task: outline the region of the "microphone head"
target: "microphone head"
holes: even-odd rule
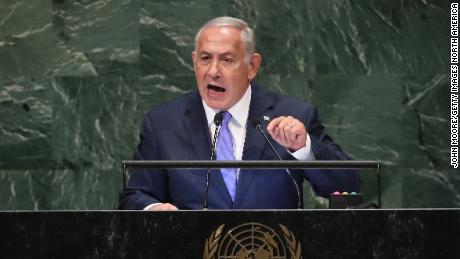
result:
[[[221,111],[217,113],[216,113],[214,117],[214,123],[216,126],[220,126],[221,122],[222,124],[223,116],[223,112]]]

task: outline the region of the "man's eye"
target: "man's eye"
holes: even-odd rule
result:
[[[233,59],[229,58],[223,58],[222,60],[227,63],[232,63],[233,61]]]
[[[209,61],[210,59],[210,57],[208,56],[205,56],[201,57],[201,60],[204,61]]]

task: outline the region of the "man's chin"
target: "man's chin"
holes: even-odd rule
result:
[[[220,110],[228,110],[230,108],[225,100],[205,100],[206,103],[210,108]]]

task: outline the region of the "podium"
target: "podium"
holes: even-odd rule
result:
[[[344,258],[460,258],[460,209],[326,209],[316,210],[294,209],[292,210],[214,210],[150,212],[146,211],[24,211],[0,212],[0,231],[2,258],[188,258],[227,259],[251,258],[255,259]],[[331,168],[331,163],[326,161],[304,162],[280,161],[241,161],[237,162],[195,161],[174,161],[176,168],[230,167],[261,168]],[[333,166],[342,168],[380,168],[373,162],[340,161]],[[124,177],[128,176],[126,168],[145,168],[145,161],[123,163]],[[146,163],[158,168],[166,168],[171,166],[171,161],[154,161]],[[380,187],[380,171],[378,170],[378,187]],[[377,201],[380,208],[380,194]]]
[[[185,211],[163,212],[125,211],[60,211],[38,212],[0,212],[0,230],[2,258],[305,258],[460,258],[460,209],[414,209],[394,210],[384,209],[382,210],[291,210],[237,211]]]

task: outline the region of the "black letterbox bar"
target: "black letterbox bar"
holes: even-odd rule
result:
[[[379,169],[381,162],[379,161],[337,161],[333,160],[323,161],[296,161],[256,160],[221,161],[199,160],[154,160],[156,161],[148,160],[122,160],[122,165],[125,169],[136,168],[177,168],[197,169],[202,168],[242,168],[265,169],[291,168],[304,169]]]

